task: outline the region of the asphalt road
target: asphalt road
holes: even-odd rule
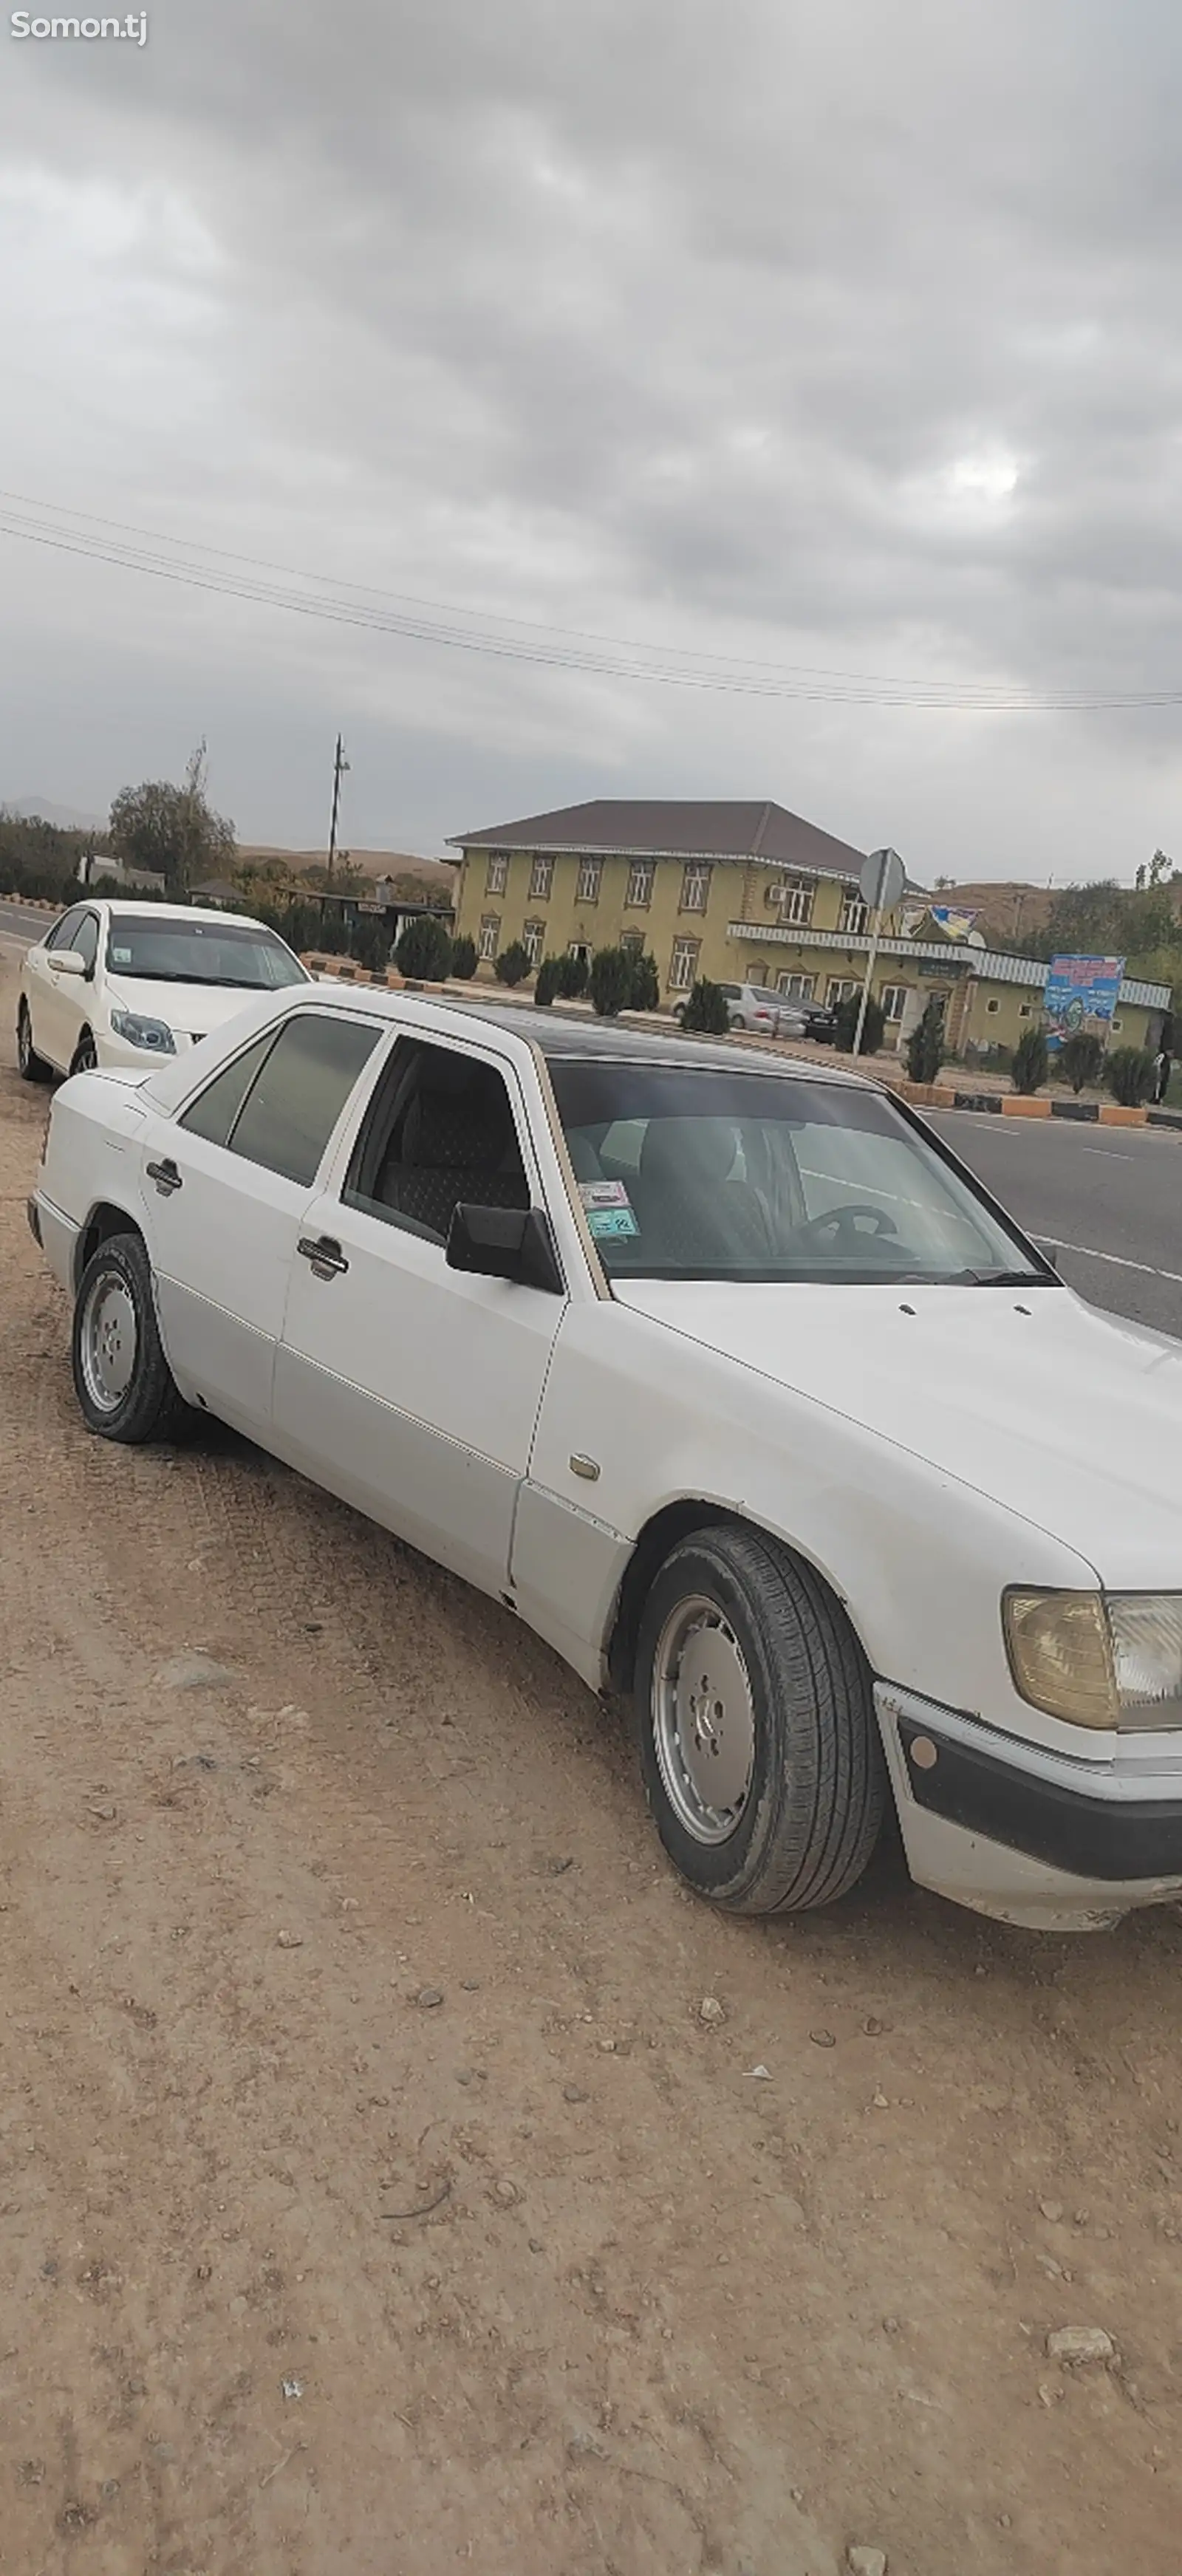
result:
[[[961,1112],[933,1115],[931,1122],[996,1197],[1044,1248],[1058,1247],[1060,1273],[1091,1303],[1182,1338],[1182,1132],[1101,1128],[1062,1120],[1030,1121]]]
[[[42,938],[57,916],[55,912],[40,907],[3,903],[0,907],[0,936],[9,935],[18,946],[26,946]]]

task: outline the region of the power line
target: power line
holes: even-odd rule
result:
[[[1173,706],[1182,703],[1182,689],[1135,692],[1059,690],[1042,694],[1015,690],[1014,683],[911,681],[805,665],[778,664],[655,646],[519,619],[493,620],[481,612],[351,584],[336,586],[328,577],[207,546],[0,491],[0,531],[17,540],[182,586],[360,630],[556,671],[757,698],[972,713],[1097,712]],[[310,585],[321,597],[288,586],[292,582]]]

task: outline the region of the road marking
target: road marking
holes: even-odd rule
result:
[[[1095,1259],[1147,1275],[1161,1278],[1182,1286],[1182,1275],[1092,1248],[1077,1246],[1067,1242],[1058,1236],[1035,1236],[1031,1238],[1040,1245],[1052,1247],[1062,1252]]]

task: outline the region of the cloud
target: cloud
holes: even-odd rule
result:
[[[683,648],[864,672],[1111,692],[1167,686],[1178,667],[1182,340],[1173,285],[1181,224],[1179,26],[1164,2],[891,0],[630,0],[306,4],[308,0],[172,0],[152,12],[147,46],[9,46],[0,322],[20,399],[5,442],[3,482],[70,506],[388,590]],[[318,829],[318,784],[303,747],[341,722],[366,746],[349,779],[368,837],[433,846],[463,818],[598,792],[772,793],[854,840],[894,839],[915,865],[976,874],[1122,869],[1170,833],[1182,785],[1170,714],[990,717],[759,703],[539,672],[316,626],[6,544],[1,610],[20,711],[17,741],[0,747],[0,792],[23,793],[22,759],[66,802],[103,802],[146,746],[207,730],[224,800],[253,838]],[[105,729],[64,724],[60,671],[81,686],[88,655],[113,701]]]

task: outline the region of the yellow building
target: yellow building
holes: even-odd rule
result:
[[[865,855],[772,802],[599,800],[457,836],[450,845],[461,850],[455,929],[476,941],[481,974],[492,978],[497,955],[520,940],[535,967],[546,957],[629,944],[655,957],[664,1008],[670,1008],[698,979],[765,984],[795,998],[834,1003],[862,987],[872,927],[857,883]],[[973,1059],[996,1047],[1012,1048],[1039,1011],[1046,966],[952,940],[908,936],[905,923],[923,933],[923,892],[910,886],[897,914],[884,919],[872,987],[887,1019],[886,1046],[902,1046],[933,992],[944,1004],[949,1054]],[[1121,1044],[1155,1044],[1169,988],[1125,980],[1113,1032]]]

